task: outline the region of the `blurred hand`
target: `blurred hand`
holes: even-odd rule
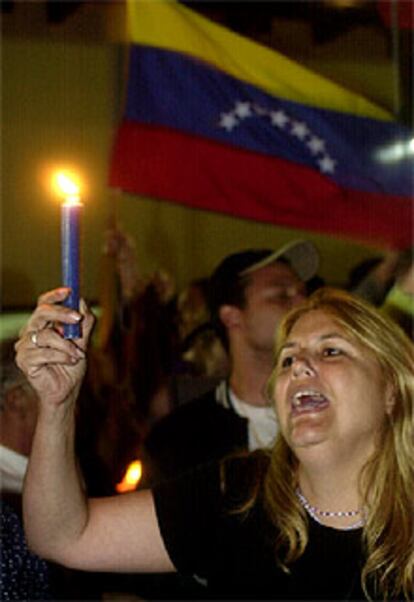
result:
[[[154,286],[157,293],[160,301],[162,304],[166,304],[173,299],[176,291],[175,283],[173,278],[167,271],[160,269],[154,273],[150,281]]]
[[[120,279],[123,299],[127,301],[131,300],[137,292],[140,282],[140,277],[136,252],[136,247],[134,238],[117,226],[112,226],[106,230],[105,235],[103,253],[115,259],[117,269]]]
[[[38,304],[27,324],[20,333],[20,337],[15,346],[17,364],[24,373],[39,396],[41,405],[45,407],[55,407],[62,404],[71,398],[75,400],[86,369],[86,356],[85,352],[95,319],[82,299],[80,313],[59,304],[69,295],[70,289],[66,288],[60,288],[47,292],[39,297]],[[81,322],[81,338],[74,340],[63,339],[63,324],[72,324]]]
[[[382,285],[386,285],[395,277],[398,264],[399,260],[399,252],[395,251],[389,251],[378,265],[372,272],[376,280]]]
[[[398,283],[401,289],[406,293],[414,296],[414,260],[409,267],[408,267],[404,273],[402,273],[398,280]]]

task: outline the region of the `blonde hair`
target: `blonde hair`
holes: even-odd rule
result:
[[[414,587],[414,359],[414,345],[397,325],[366,302],[343,291],[326,288],[317,291],[308,299],[289,313],[282,322],[276,344],[276,361],[281,348],[297,320],[306,313],[313,310],[321,310],[332,316],[339,325],[375,357],[393,388],[395,403],[390,419],[384,425],[380,442],[374,455],[365,466],[359,483],[369,510],[362,534],[366,558],[361,574],[361,584],[368,599],[371,592],[385,600],[390,600],[402,592],[406,599],[411,599]],[[297,460],[284,439],[280,435],[271,453],[269,466],[265,476],[263,493],[266,509],[273,523],[278,527],[279,535],[275,545],[279,562],[285,570],[303,554],[308,541],[307,517],[295,493],[297,482]],[[274,371],[269,382],[269,389],[273,393],[276,376]],[[283,559],[279,558],[283,550]]]

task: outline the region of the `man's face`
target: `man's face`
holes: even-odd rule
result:
[[[247,342],[255,350],[267,352],[273,352],[275,333],[280,321],[291,308],[305,299],[305,285],[287,264],[280,262],[276,262],[249,274],[249,282],[245,290],[245,307],[241,310],[241,327]]]

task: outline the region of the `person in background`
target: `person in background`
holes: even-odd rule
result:
[[[113,225],[105,232],[99,318],[89,355],[88,370],[82,386],[77,413],[77,450],[88,493],[93,496],[111,495],[121,486],[130,465],[140,460],[143,439],[153,424],[180,403],[184,403],[194,391],[204,391],[217,381],[217,372],[223,373],[226,358],[216,337],[209,331],[194,337],[191,332],[199,326],[206,313],[205,286],[203,280],[191,282],[177,297],[173,279],[162,269],[149,276],[144,276],[139,268],[134,238],[118,226]]]
[[[170,396],[170,379],[177,352],[179,336],[176,315],[176,289],[173,277],[163,269],[159,269],[149,276],[144,276],[139,268],[134,238],[118,226],[114,225],[105,231],[104,257],[112,268],[105,271],[107,289],[109,287],[108,280],[112,280],[112,295],[102,295],[102,313],[98,323],[97,348],[108,364],[112,365],[113,376],[111,385],[118,387],[121,382],[125,389],[130,389],[135,402],[135,413],[145,429],[171,410],[172,404]],[[107,297],[112,297],[110,303]]]
[[[229,369],[228,355],[209,320],[208,296],[209,278],[199,278],[191,281],[177,296],[177,317],[180,345],[179,350],[178,365],[172,377],[172,392],[174,408],[198,397],[215,387],[220,381],[227,376]]]
[[[0,342],[0,499],[0,531],[1,543],[0,566],[1,583],[0,596],[2,600],[96,599],[100,591],[100,583],[90,575],[65,569],[53,563],[47,562],[29,550],[25,537],[22,524],[22,491],[38,415],[39,400],[36,392],[24,374],[15,363],[15,339],[6,339]]]
[[[32,552],[28,548],[20,518],[16,510],[9,503],[0,500],[0,525],[1,543],[0,566],[1,585],[0,590],[2,600],[13,600],[17,601],[28,600],[51,600],[50,576],[48,563]]]
[[[0,525],[1,547],[0,563],[1,571],[1,600],[30,600],[49,599],[51,594],[49,568],[46,562],[30,552],[27,546],[21,522],[21,497],[37,416],[38,397],[24,374],[16,365],[14,358],[14,340],[7,339],[0,342],[1,365],[0,370],[0,478]]]
[[[106,269],[105,280],[111,272],[116,284],[111,294],[102,295],[102,312],[98,325],[98,347],[101,353],[109,358],[116,371],[116,383],[123,381],[129,385],[136,400],[136,413],[140,420],[149,427],[177,406],[208,390],[227,369],[227,357],[212,329],[199,329],[207,319],[208,310],[206,296],[208,279],[199,278],[192,281],[182,290],[177,293],[173,278],[164,270],[158,270],[149,277],[144,277],[139,268],[135,242],[133,236],[118,225],[113,225],[105,231],[104,260],[110,261],[111,269]]]
[[[395,320],[412,339],[414,335],[414,265],[413,248],[409,248],[399,252],[395,251],[388,252],[384,257],[374,257],[360,263],[351,271],[347,288],[353,293],[371,302]]]
[[[399,264],[399,260],[400,254],[396,251],[391,251],[382,256],[375,256],[362,261],[353,267],[349,274],[348,281],[346,289],[353,293],[370,302],[377,307],[381,306],[388,292],[394,283]]]
[[[0,394],[0,487],[2,495],[6,494],[19,497],[22,493],[23,481],[25,474],[37,417],[38,400],[37,395],[25,376],[17,367],[14,360],[14,340],[8,339],[0,343],[1,368],[0,381],[1,385]]]
[[[139,270],[133,238],[114,225],[105,232],[105,242],[102,257],[102,272],[99,318],[90,351],[87,373],[82,385],[77,413],[77,450],[88,493],[93,496],[112,495],[121,485],[131,465],[139,460],[143,439],[153,423],[171,410],[170,387],[170,377],[177,347],[174,280],[165,272],[160,270],[148,277],[144,277]]]
[[[220,458],[233,451],[243,449],[251,450],[272,445],[277,429],[275,415],[264,394],[264,388],[272,368],[274,334],[279,322],[289,309],[305,298],[305,282],[316,274],[320,258],[312,243],[304,241],[293,242],[278,250],[247,250],[232,254],[222,260],[210,278],[208,298],[211,322],[229,357],[229,375],[204,395],[185,404],[155,424],[145,443],[144,466],[146,473],[144,484],[149,485],[178,474],[201,463]]]
[[[280,430],[273,448],[215,462],[154,488],[104,499],[86,499],[74,457],[75,404],[86,363],[86,348],[94,319],[82,302],[80,314],[61,305],[69,289],[58,289],[42,296],[17,345],[17,361],[40,397],[40,410],[24,491],[25,528],[30,544],[38,554],[84,570],[127,571],[182,571],[208,578],[214,597],[240,599],[411,600],[414,592],[414,514],[413,510],[414,458],[414,345],[398,326],[367,303],[343,291],[320,289],[286,316],[280,326],[272,375],[267,390],[277,413]],[[82,321],[82,338],[76,341],[64,340],[57,325]]]
[[[413,249],[404,251],[400,256],[399,267],[396,273],[395,282],[391,289],[389,290],[381,307],[382,310],[399,324],[410,338],[414,341],[414,262]]]

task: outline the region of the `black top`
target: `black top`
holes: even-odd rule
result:
[[[234,452],[247,449],[248,445],[248,422],[246,418],[241,417],[230,408],[226,408],[217,402],[215,388],[195,400],[188,402],[156,423],[145,442],[144,458],[145,474],[145,486],[152,486],[161,480],[174,477],[193,469],[200,465],[214,460],[218,460]]]
[[[309,517],[309,542],[304,554],[292,567],[290,574],[284,573],[277,565],[273,548],[275,529],[267,518],[260,500],[247,515],[231,514],[228,510],[241,500],[247,486],[246,479],[252,461],[249,457],[226,461],[226,470],[230,481],[223,495],[220,489],[220,471],[218,463],[212,463],[178,479],[164,483],[155,488],[154,493],[157,514],[163,539],[171,559],[178,571],[189,574],[195,574],[208,580],[209,597],[229,599],[316,600],[365,600],[360,584],[360,570],[362,559],[360,529],[345,531],[322,526]]]

